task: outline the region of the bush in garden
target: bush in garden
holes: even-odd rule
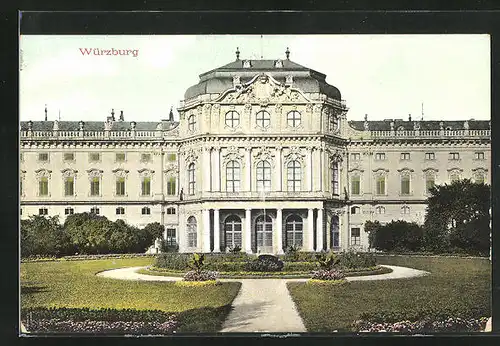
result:
[[[371,253],[362,252],[358,252],[350,250],[346,251],[340,252],[337,256],[338,261],[336,266],[346,269],[353,269],[374,267],[376,264],[376,260],[375,256]]]
[[[154,262],[153,266],[159,268],[169,269],[176,270],[184,270],[189,268],[190,254],[174,253],[162,253],[157,255]]]
[[[285,254],[283,257],[284,261],[287,262],[287,261],[294,262],[299,260],[299,255],[300,247],[292,245],[286,248]]]
[[[192,257],[191,261],[189,265],[190,268],[196,271],[200,271],[203,269],[204,265],[204,261],[205,257],[204,254],[202,254],[194,253]]]
[[[53,256],[59,257],[73,253],[74,249],[70,239],[60,224],[57,216],[49,217],[34,215],[29,218],[21,221],[20,233],[21,239],[21,257],[40,256],[48,257]]]
[[[278,257],[271,255],[260,255],[257,259],[246,263],[244,267],[245,271],[256,272],[273,272],[282,271],[284,264]]]
[[[322,270],[314,271],[312,274],[312,279],[317,280],[341,280],[345,279],[345,276],[343,272],[339,270],[335,269],[330,269],[326,270],[324,269],[320,269]]]
[[[329,270],[333,268],[333,267],[337,267],[339,263],[339,259],[337,255],[334,253],[329,253],[327,254],[322,252],[316,255],[316,260],[319,266],[322,270]]]
[[[236,245],[237,246],[227,248],[227,250],[229,253],[236,254],[240,252],[241,252],[241,247]]]

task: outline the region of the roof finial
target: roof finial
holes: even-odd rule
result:
[[[286,59],[289,60],[290,52],[288,46],[285,53],[286,55]]]
[[[119,121],[124,121],[124,117],[123,110],[121,110],[120,117],[119,116]]]
[[[239,48],[238,46],[235,53],[236,53],[236,60],[239,60],[240,53]]]
[[[112,121],[115,121],[115,116],[114,109],[112,109],[111,113],[111,117]]]
[[[171,106],[169,116],[169,121],[172,122],[173,122],[174,118],[173,111],[173,106]]]
[[[47,121],[47,104],[45,104],[45,111],[44,109],[45,113],[45,121]]]

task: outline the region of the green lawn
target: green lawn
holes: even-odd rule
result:
[[[150,282],[128,281],[105,278],[94,276],[97,272],[109,269],[133,266],[143,266],[150,265],[154,259],[148,258],[136,258],[134,259],[116,259],[77,261],[62,261],[31,263],[22,263],[20,275],[21,279],[21,307],[64,307],[113,308],[121,309],[126,308],[150,310],[156,309],[177,313],[180,321],[179,332],[217,332],[221,327],[222,323],[230,310],[231,303],[238,293],[241,284],[234,282],[214,286],[198,287],[179,287],[169,282]]]
[[[289,290],[308,331],[315,332],[350,331],[352,323],[359,318],[361,313],[368,313],[385,312],[411,315],[424,310],[430,310],[458,315],[468,315],[473,318],[478,318],[484,316],[491,316],[491,263],[486,259],[411,257],[377,257],[379,264],[399,265],[429,271],[431,275],[417,278],[392,280],[351,282],[344,286],[325,286],[307,285],[303,283],[288,283]]]

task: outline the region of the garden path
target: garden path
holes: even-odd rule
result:
[[[286,287],[286,282],[293,281],[305,282],[308,278],[303,279],[220,279],[220,281],[238,281],[242,283],[240,291],[233,302],[233,308],[223,326],[222,332],[255,332],[259,333],[274,332],[307,332]],[[125,280],[162,281],[180,281],[182,277],[157,276],[137,273],[138,270],[146,267],[130,267],[99,272],[97,276]],[[347,280],[352,281],[399,279],[417,277],[430,274],[427,272],[405,267],[386,265],[393,271],[390,273],[370,276],[348,277]]]

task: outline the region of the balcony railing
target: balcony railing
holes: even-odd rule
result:
[[[37,140],[42,139],[60,140],[64,139],[83,140],[91,139],[100,140],[117,140],[140,139],[161,139],[165,138],[178,137],[178,131],[163,131],[161,130],[155,131],[93,131],[83,130],[85,131],[21,131],[20,134],[21,139],[33,139]]]
[[[414,130],[405,130],[403,131],[370,131],[370,136],[373,138],[409,138],[413,137],[418,138],[425,138],[448,137],[491,137],[491,130],[420,130],[422,131]]]

